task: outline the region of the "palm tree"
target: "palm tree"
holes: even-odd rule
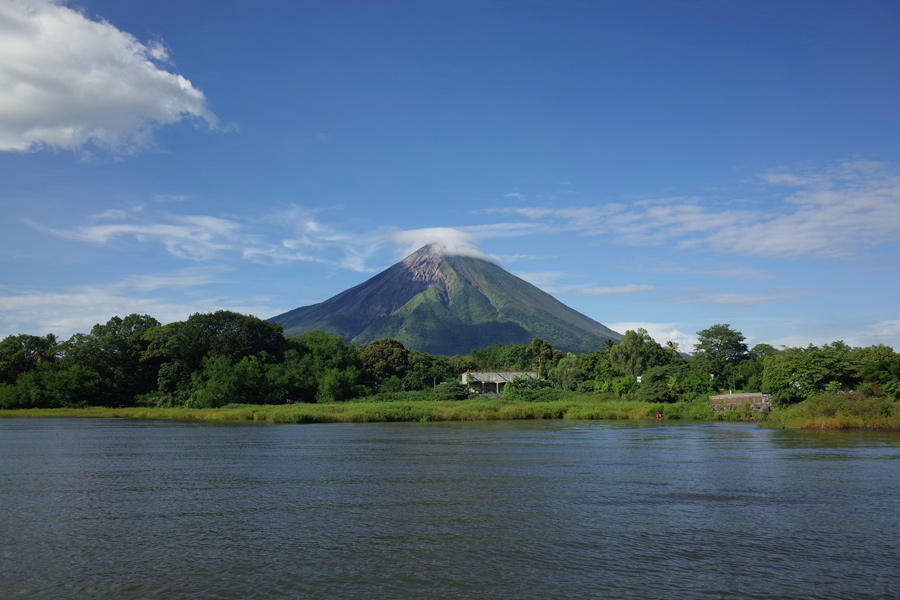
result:
[[[607,338],[604,343],[603,347],[608,355],[612,352],[611,351],[612,348],[615,344],[613,340],[609,338]]]
[[[673,356],[678,356],[679,354],[678,347],[679,349],[680,344],[677,342],[672,341],[668,341],[667,343],[666,341],[666,347],[672,352]]]
[[[32,355],[33,359],[36,364],[55,361],[59,350],[59,344],[56,334],[49,333],[42,337],[38,337],[34,339],[34,347],[32,351]]]

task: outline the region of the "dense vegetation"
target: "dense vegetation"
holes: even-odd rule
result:
[[[531,410],[525,417],[605,418],[599,412],[647,416],[659,412],[670,418],[710,418],[706,396],[724,390],[767,393],[781,410],[771,424],[785,424],[787,418],[849,426],[875,423],[888,427],[900,417],[900,355],[885,345],[854,349],[840,341],[818,347],[777,349],[762,343],[748,350],[743,334],[722,323],[701,331],[691,359],[680,353],[677,342],[657,343],[644,330],[628,331],[619,345],[610,341],[590,354],[564,354],[539,337],[528,344],[493,345],[462,356],[439,356],[409,350],[390,337],[356,347],[319,331],[286,338],[279,325],[229,311],[193,315],[184,321],[163,325],[146,314],[117,317],[62,342],[54,336],[12,335],[0,341],[0,409],[103,407],[170,410],[218,409],[240,402],[240,418],[293,421],[342,420],[415,420],[485,418]],[[438,403],[426,409],[421,400],[448,402],[467,398],[466,388],[458,382],[466,370],[539,370],[539,380],[523,379],[507,385],[501,400],[460,408]],[[297,404],[322,404],[351,401],[355,408],[328,409],[303,409]],[[522,409],[522,403],[544,405]],[[608,404],[597,409],[598,398]]]

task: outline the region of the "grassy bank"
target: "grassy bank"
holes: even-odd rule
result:
[[[900,410],[895,402],[856,394],[816,396],[798,404],[776,409],[767,415],[755,415],[744,409],[733,409],[717,416],[704,401],[673,403],[652,403],[633,401],[598,399],[594,397],[572,394],[569,398],[546,402],[527,402],[511,401],[500,398],[483,398],[459,401],[404,401],[274,405],[233,405],[217,409],[155,408],[111,408],[97,407],[83,408],[0,410],[0,417],[83,417],[106,418],[173,419],[186,421],[288,423],[335,423],[461,421],[543,419],[653,421],[659,412],[668,421],[756,421],[763,427],[797,429],[883,429],[900,430]]]
[[[774,410],[765,421],[761,423],[764,427],[787,429],[869,429],[900,430],[900,404],[884,398],[868,397],[859,393],[827,394],[815,396],[797,404]]]
[[[654,420],[657,412],[661,412],[668,419],[712,420],[716,418],[706,406],[696,403],[659,404],[633,401],[607,401],[576,397],[571,399],[548,402],[513,402],[497,398],[439,402],[435,401],[342,403],[274,405],[236,405],[215,409],[152,408],[111,408],[95,407],[79,409],[29,409],[0,411],[0,417],[76,417],[173,419],[193,421],[247,421],[273,423],[312,423],[453,421],[543,419],[596,420]]]

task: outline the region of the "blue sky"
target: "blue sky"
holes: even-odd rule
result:
[[[660,344],[672,339],[690,351],[699,329],[728,322],[754,343],[795,346],[843,340],[857,346],[900,343],[900,5],[891,1],[499,1],[487,0],[276,2],[169,0],[92,1],[0,0],[0,335],[85,332],[114,315],[149,314],[166,323],[200,312],[231,309],[265,318],[326,299],[382,270],[425,243],[441,242],[450,250],[484,253],[567,304],[619,332],[644,326]]]

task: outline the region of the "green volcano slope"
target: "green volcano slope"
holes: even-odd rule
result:
[[[560,350],[581,353],[591,352],[600,348],[607,338],[619,342],[622,336],[590,318],[566,306],[545,292],[487,260],[470,256],[443,255],[426,246],[374,277],[319,304],[295,309],[268,320],[282,325],[287,336],[319,329],[358,345],[386,337],[398,339],[409,349],[440,355],[466,354],[473,349],[495,344],[528,343],[535,337],[542,338]]]

